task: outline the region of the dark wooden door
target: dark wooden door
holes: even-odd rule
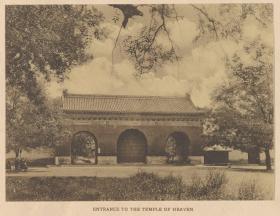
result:
[[[139,131],[135,130],[126,130],[120,137],[118,141],[117,154],[118,163],[136,163],[141,162],[145,163],[146,162],[146,158],[147,144],[145,136]]]

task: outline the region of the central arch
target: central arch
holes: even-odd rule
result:
[[[146,162],[147,146],[147,140],[144,134],[140,131],[136,129],[128,129],[121,133],[118,139],[117,144],[117,162],[120,163],[140,163],[138,162],[144,163]]]

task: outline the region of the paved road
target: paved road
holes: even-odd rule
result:
[[[109,177],[127,177],[141,171],[157,173],[157,174],[164,175],[175,174],[173,175],[195,169],[192,167],[180,166],[143,166],[139,165],[129,166],[121,165],[123,166],[64,166],[60,167],[52,166],[47,168],[41,167],[35,168],[31,168],[26,172],[15,172],[7,173],[7,176],[88,176]]]
[[[87,176],[110,177],[127,177],[141,171],[150,172],[156,173],[163,176],[166,175],[178,175],[182,176],[195,174],[197,172],[201,173],[206,172],[211,169],[217,169],[222,170],[227,172],[238,173],[242,172],[244,175],[252,173],[258,173],[262,175],[270,175],[273,173],[265,173],[265,166],[233,166],[229,168],[227,167],[204,166],[200,165],[194,166],[158,166],[136,165],[114,165],[110,166],[61,166],[39,167],[32,167],[26,172],[8,172],[6,176]]]

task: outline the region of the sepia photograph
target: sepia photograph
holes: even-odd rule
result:
[[[275,121],[274,80],[274,7],[272,3],[241,3],[213,4],[199,3],[141,4],[114,3],[110,4],[5,4],[5,177],[5,200],[10,203],[16,201],[101,201],[212,201],[275,200]]]

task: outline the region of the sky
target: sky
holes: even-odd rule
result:
[[[136,33],[149,22],[147,11],[144,10],[144,17],[136,17],[130,20],[126,29],[122,29],[119,42],[114,53],[115,62],[113,74],[111,70],[111,55],[115,40],[117,36],[122,18],[120,11],[109,6],[98,6],[97,8],[104,13],[106,18],[102,26],[109,30],[108,37],[103,41],[94,40],[87,51],[95,56],[93,60],[85,64],[76,67],[71,70],[67,79],[63,83],[59,84],[54,81],[47,84],[47,92],[52,97],[62,96],[62,89],[67,89],[69,93],[86,94],[141,95],[172,96],[184,96],[187,92],[196,106],[203,107],[207,107],[211,105],[211,95],[214,89],[223,83],[227,81],[227,72],[224,63],[225,55],[230,56],[242,49],[242,47],[246,41],[251,41],[259,37],[262,41],[270,46],[273,46],[273,31],[272,27],[264,29],[254,17],[249,16],[242,27],[244,40],[238,43],[230,40],[217,41],[213,40],[208,43],[194,44],[193,40],[199,33],[197,21],[194,10],[188,5],[177,5],[176,7],[179,14],[185,17],[178,22],[174,21],[168,21],[167,24],[172,39],[176,45],[176,50],[182,58],[179,63],[167,64],[163,65],[159,71],[145,74],[140,78],[135,77],[136,72],[133,64],[125,54],[119,48],[124,37]],[[169,46],[167,38],[162,36],[158,40],[164,45]],[[114,23],[112,19],[113,15],[120,16],[120,22]],[[243,59],[248,59],[244,55]]]

